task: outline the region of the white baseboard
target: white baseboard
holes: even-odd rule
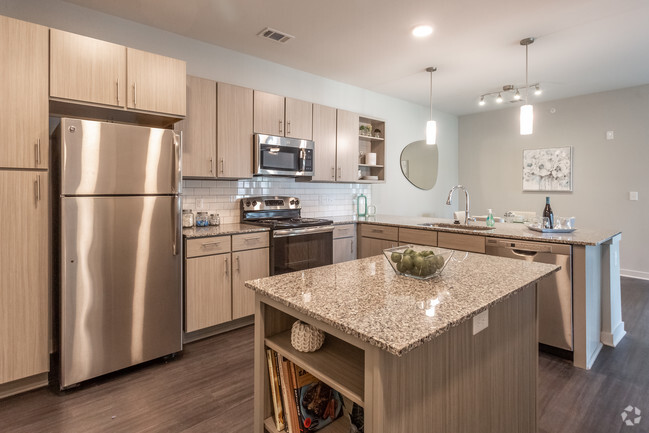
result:
[[[622,339],[626,334],[624,327],[624,322],[620,322],[612,333],[604,332],[600,332],[600,341],[604,344],[611,347],[616,347],[617,345]]]
[[[637,271],[625,269],[620,269],[620,275],[626,277],[634,278],[638,279],[649,280],[649,272]]]

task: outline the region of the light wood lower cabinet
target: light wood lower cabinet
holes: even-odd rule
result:
[[[399,245],[399,227],[371,224],[358,224],[358,258],[364,258],[382,254],[384,249],[396,247]]]
[[[6,17],[0,16],[0,94],[0,168],[48,168],[48,152],[48,29],[42,26]]]
[[[254,292],[246,288],[244,283],[248,280],[269,276],[269,238],[268,232],[249,233],[192,239],[187,239],[185,245],[185,332],[190,333],[254,314]]]
[[[258,278],[267,277],[269,274],[269,248],[252,249],[252,250],[232,252],[233,262],[232,299],[232,319],[236,319],[254,314],[254,304],[255,300],[254,291],[245,287],[245,281]]]
[[[407,228],[400,227],[398,236],[400,244],[412,244],[428,246],[437,246],[438,242],[438,233],[435,231],[421,229],[417,229]]]
[[[481,253],[485,253],[485,236],[462,234],[458,233],[438,232],[438,246],[440,247],[463,251]]]
[[[0,385],[9,382],[49,371],[48,330],[50,316],[48,306],[48,296],[50,276],[49,268],[48,201],[48,173],[35,171],[0,171],[0,237],[1,241],[0,256]]]
[[[220,254],[188,259],[186,263],[185,312],[185,324],[186,332],[191,332],[226,322],[232,320],[231,307],[232,300],[231,285],[231,253]]]

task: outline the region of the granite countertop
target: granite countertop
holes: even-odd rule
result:
[[[185,238],[196,238],[238,234],[245,233],[269,231],[267,227],[258,226],[247,224],[233,223],[231,224],[222,224],[218,226],[183,228],[182,233]]]
[[[424,217],[410,217],[386,215],[377,215],[371,217],[361,218],[354,216],[344,216],[330,217],[336,224],[359,223],[367,223],[423,229],[444,232],[463,233],[488,237],[528,240],[577,245],[598,245],[621,233],[620,231],[612,230],[579,228],[571,233],[542,233],[528,229],[524,224],[516,223],[495,223],[495,230],[479,231],[433,227],[425,227],[418,224],[425,223],[453,223],[453,219],[448,219]],[[485,222],[471,222],[471,225],[485,226]]]
[[[259,279],[247,281],[246,286],[265,296],[398,356],[402,355],[472,317],[492,305],[505,299],[525,287],[558,270],[558,266],[469,253],[456,253],[457,260],[452,259],[439,277],[424,281],[396,275],[385,257],[379,256]]]

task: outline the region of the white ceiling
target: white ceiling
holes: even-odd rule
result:
[[[531,100],[550,100],[649,83],[649,0],[426,0],[113,0],[66,0],[72,3],[238,51],[332,79],[428,106],[430,75],[424,69],[429,66],[438,66],[438,72],[434,73],[434,109],[460,115],[496,108],[495,103],[482,107],[476,105],[480,94],[497,90],[506,84],[523,85],[525,81],[525,51],[518,40],[531,36],[537,39],[530,47],[530,82],[540,81],[545,91],[541,97],[530,96]],[[266,26],[291,34],[296,38],[284,45],[255,36]],[[411,36],[410,29],[421,23],[433,25],[433,35],[420,41]]]

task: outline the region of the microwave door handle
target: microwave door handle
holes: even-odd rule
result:
[[[301,149],[300,152],[301,166],[301,171],[304,172],[306,171],[306,153],[305,149]]]

